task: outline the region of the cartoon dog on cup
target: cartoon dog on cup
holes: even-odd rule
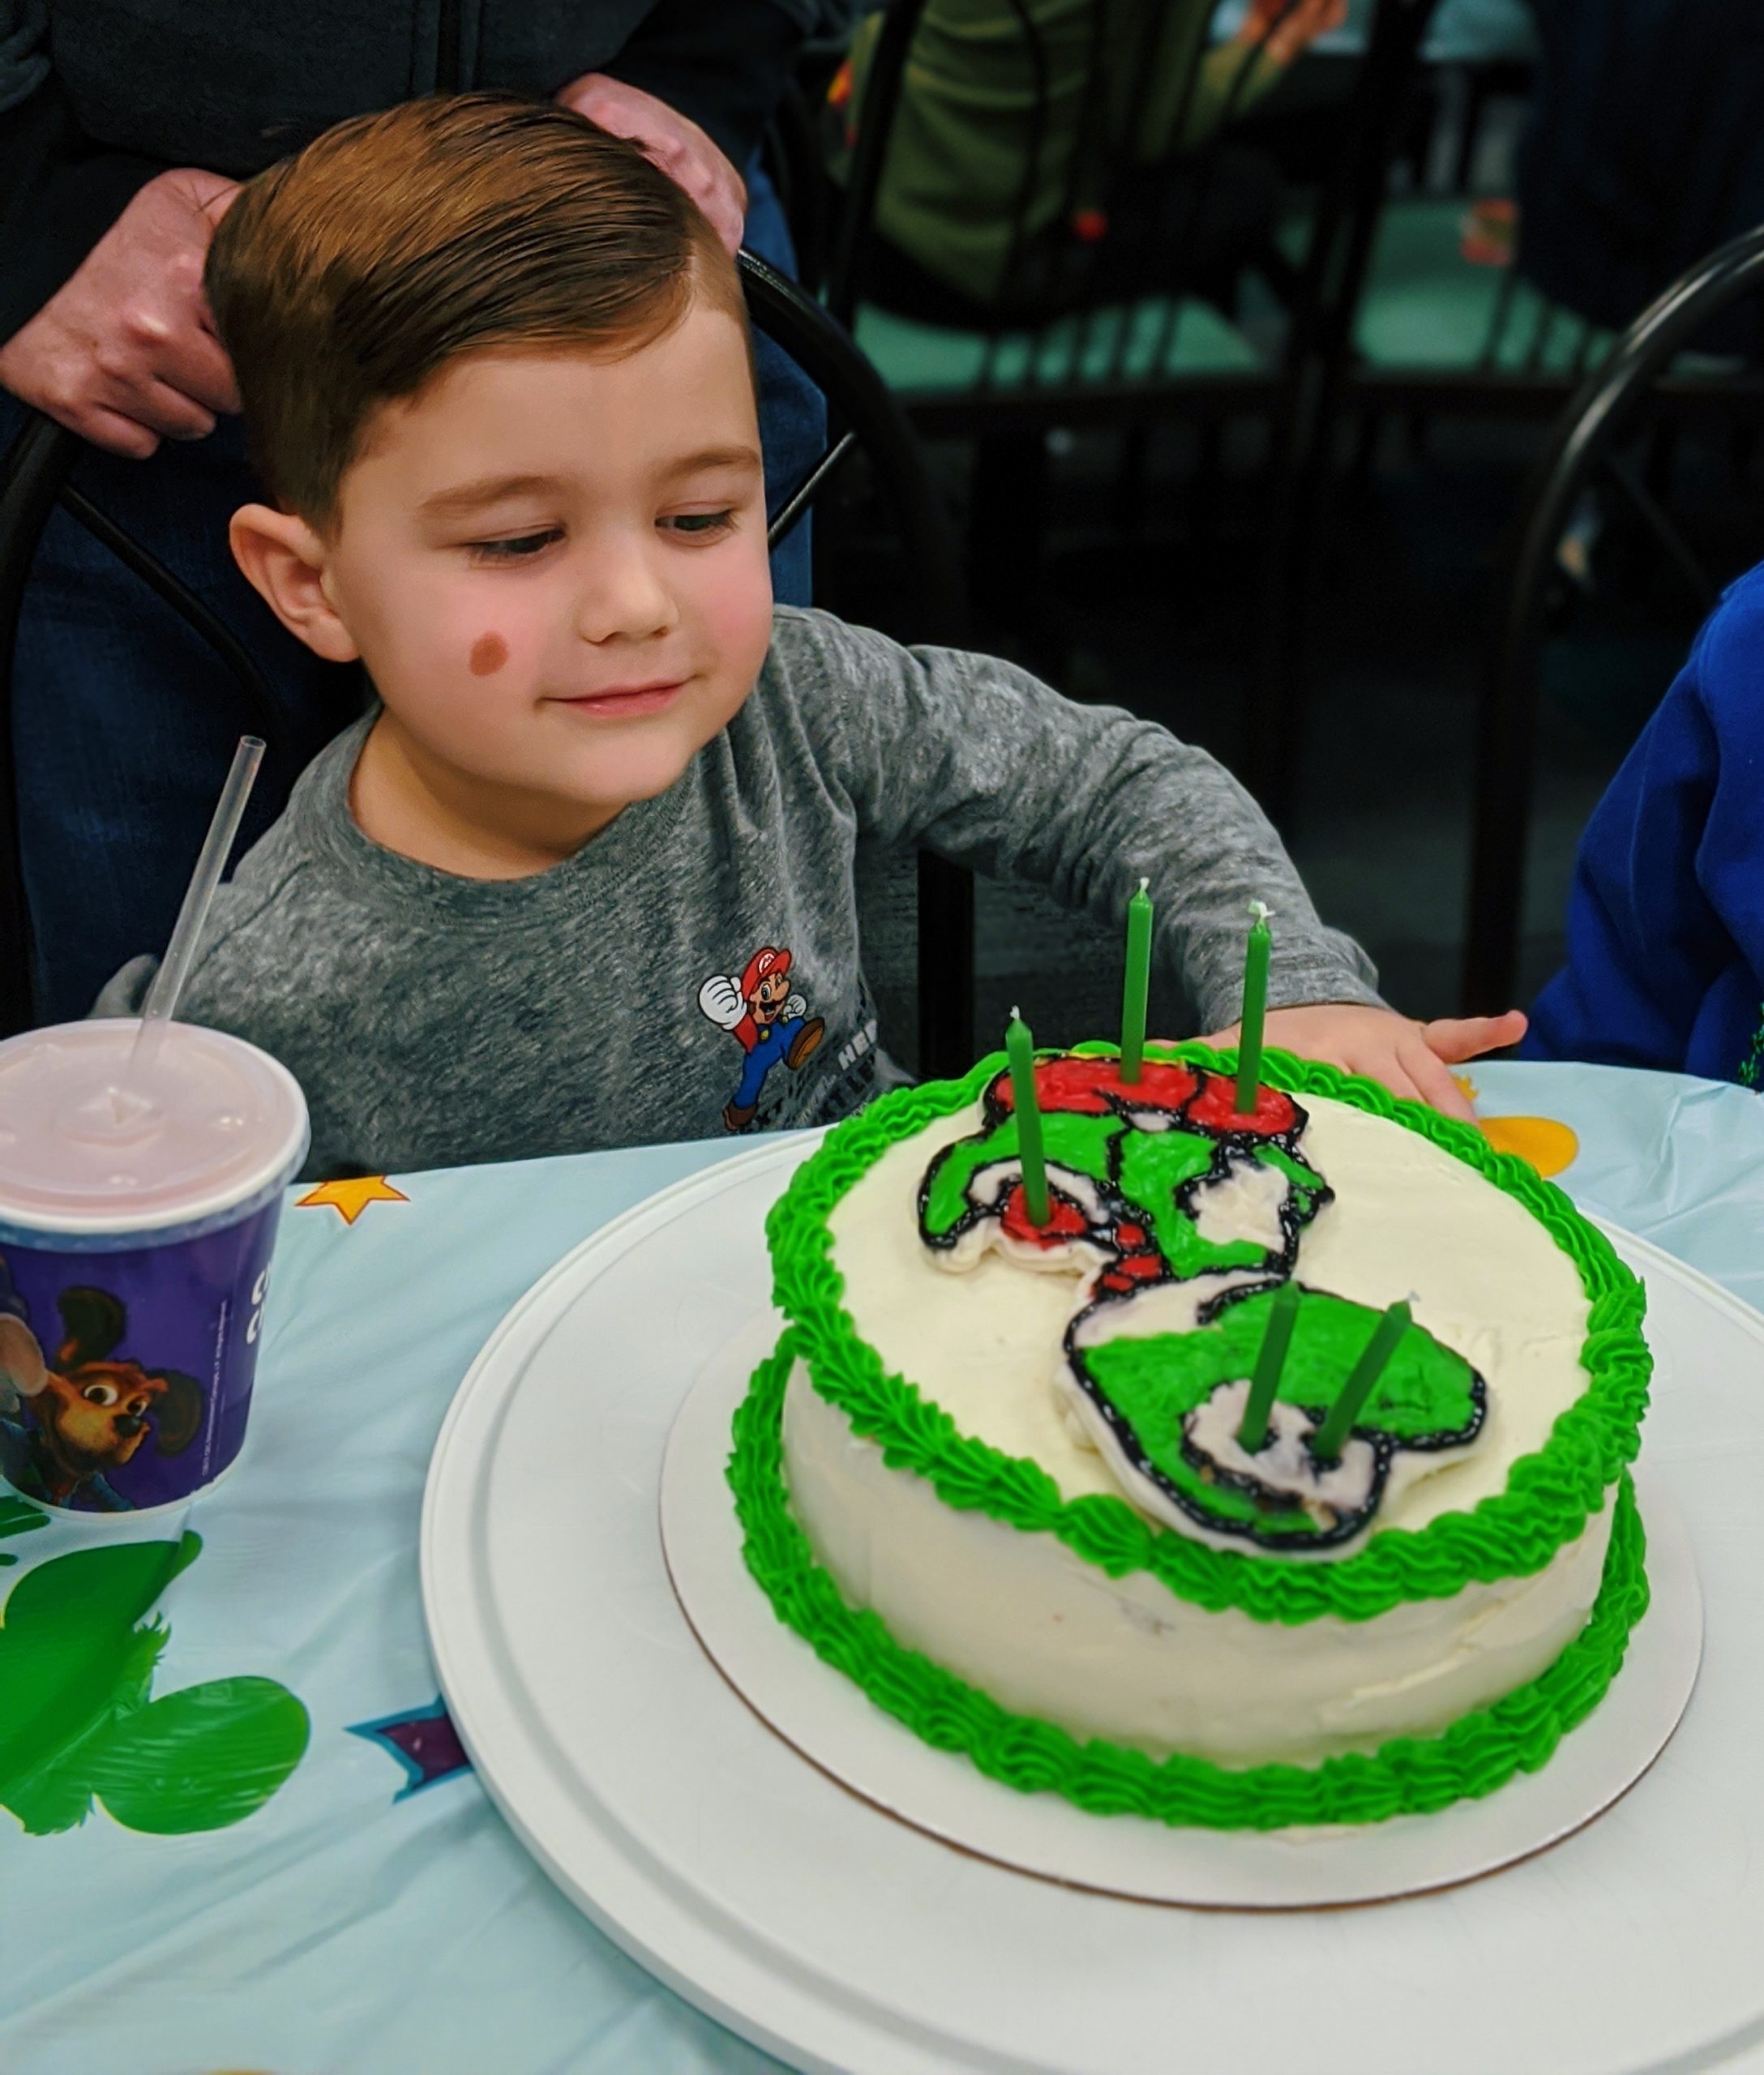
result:
[[[147,1368],[136,1360],[112,1358],[127,1329],[125,1307],[109,1291],[83,1286],[66,1288],[56,1298],[64,1331],[51,1363],[27,1320],[0,1263],[0,1464],[10,1482],[24,1495],[59,1506],[129,1511],[132,1503],[112,1486],[108,1474],[131,1461],[150,1435],[161,1455],[175,1455],[190,1444],[201,1429],[204,1399],[198,1380],[178,1371]]]

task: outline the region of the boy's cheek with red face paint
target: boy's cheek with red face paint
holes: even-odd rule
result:
[[[500,634],[490,630],[480,635],[473,644],[469,653],[469,665],[473,674],[480,677],[492,674],[501,669],[508,660],[508,644]]]

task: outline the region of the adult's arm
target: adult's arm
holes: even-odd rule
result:
[[[95,145],[80,133],[65,92],[49,65],[45,0],[0,0],[0,342],[8,339],[62,287],[141,187],[165,167],[162,160]]]
[[[814,0],[659,0],[614,58],[599,68],[605,75],[652,95],[703,128],[739,172],[745,169],[765,128],[815,15]]]

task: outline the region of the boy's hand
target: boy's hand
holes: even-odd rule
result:
[[[60,291],[0,348],[0,385],[95,445],[131,458],[148,459],[163,438],[197,439],[213,430],[216,413],[239,409],[230,363],[214,332],[202,289],[203,267],[212,233],[238,190],[236,182],[199,169],[178,167],[156,176],[143,187]]]
[[[732,255],[742,243],[747,202],[745,183],[732,164],[700,126],[651,95],[602,74],[586,73],[559,90],[554,99],[613,134],[636,143],[644,154],[699,205]]]
[[[1527,1026],[1527,1018],[1517,1009],[1494,1017],[1441,1020],[1420,1025],[1381,1008],[1343,1004],[1326,1004],[1269,1011],[1265,1021],[1266,1043],[1376,1080],[1400,1097],[1426,1102],[1446,1115],[1474,1123],[1475,1112],[1454,1080],[1449,1067],[1518,1042]],[[1238,1043],[1240,1026],[1235,1025],[1205,1040],[1210,1045],[1231,1048]]]

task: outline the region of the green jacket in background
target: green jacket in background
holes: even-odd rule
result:
[[[970,300],[995,300],[1001,286],[1034,129],[1036,76],[1019,14],[1004,0],[930,0],[914,38],[876,201],[876,227],[898,250]],[[1035,181],[1024,225],[1026,240],[1049,231],[1060,213],[1085,117],[1093,41],[1101,46],[1094,110],[1102,126],[1085,174],[1093,182],[1103,160],[1150,165],[1205,142],[1228,108],[1238,113],[1276,83],[1284,68],[1238,42],[1205,48],[1216,0],[1023,0],[1046,57],[1047,109]],[[852,48],[852,135],[862,118],[864,82],[882,20],[874,14],[861,25]],[[1130,150],[1126,134],[1149,42],[1152,75]],[[1080,182],[1079,208],[1100,206],[1105,197]]]

